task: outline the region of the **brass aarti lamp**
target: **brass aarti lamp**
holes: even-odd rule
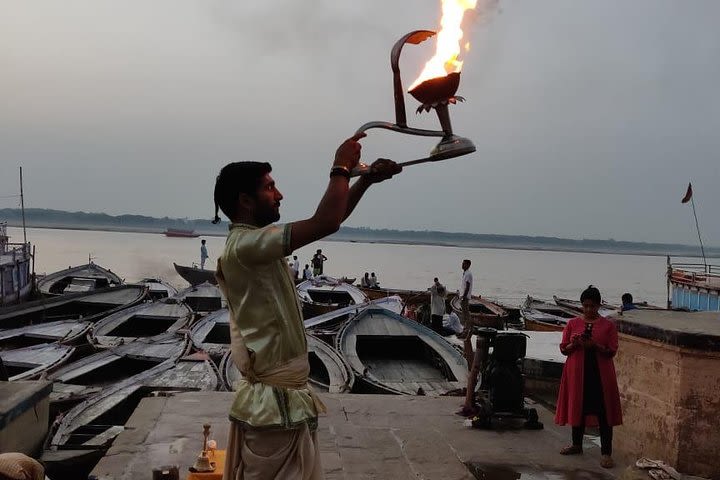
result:
[[[454,95],[459,87],[460,72],[450,73],[443,77],[431,78],[414,87],[409,93],[422,104],[417,108],[417,113],[434,109],[437,113],[440,124],[442,130],[432,130],[409,127],[407,121],[403,89],[399,66],[399,60],[402,49],[406,43],[413,44],[418,44],[436,35],[436,31],[424,30],[416,30],[405,35],[394,44],[391,53],[391,66],[393,73],[393,81],[396,122],[374,121],[366,123],[359,128],[356,133],[361,133],[374,128],[380,128],[411,135],[441,137],[441,141],[433,148],[428,156],[418,159],[399,163],[402,167],[428,162],[439,161],[464,155],[477,151],[471,140],[458,136],[453,133],[448,110],[448,105],[464,101],[463,97]],[[362,163],[351,172],[353,176],[361,175],[369,172],[369,166]]]

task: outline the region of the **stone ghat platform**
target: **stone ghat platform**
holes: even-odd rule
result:
[[[585,455],[567,457],[557,454],[560,448],[570,442],[570,428],[554,426],[551,412],[534,404],[546,429],[537,431],[523,430],[521,420],[496,423],[494,430],[471,429],[464,426],[464,419],[453,414],[463,401],[461,397],[444,397],[440,398],[374,395],[320,394],[329,411],[320,418],[319,435],[323,466],[326,480],[347,479],[432,479],[541,480],[614,478],[626,468],[620,461],[614,469],[606,470],[599,466],[599,446],[593,437],[585,436]],[[202,423],[210,423],[219,449],[225,449],[229,421],[227,415],[234,393],[204,392],[143,399],[123,432],[92,473],[102,480],[140,480],[152,478],[151,469],[163,465],[178,465],[183,479],[202,447]],[[620,427],[615,436],[623,435]]]

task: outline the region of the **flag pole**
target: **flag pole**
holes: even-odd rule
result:
[[[703,259],[703,262],[706,269],[707,269],[707,264],[705,255],[704,248],[700,233],[699,226],[694,200],[694,195],[690,198],[691,202],[697,231]]]

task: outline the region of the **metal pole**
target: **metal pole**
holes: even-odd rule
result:
[[[691,202],[697,230],[702,255],[705,268],[707,274],[707,264],[703,245],[700,233],[698,219],[696,213],[696,211],[694,201],[694,197],[695,196],[691,197]]]
[[[667,309],[670,310],[672,306],[671,295],[670,293],[671,285],[672,266],[669,254],[666,258],[667,267],[666,272],[666,277],[667,299]]]
[[[21,206],[22,220],[24,244],[27,244],[26,226],[24,206],[23,180],[22,166],[20,168],[20,192]]]

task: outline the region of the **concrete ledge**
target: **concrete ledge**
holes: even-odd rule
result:
[[[49,382],[43,381],[19,381],[17,382],[0,382],[0,452],[8,452],[13,451],[32,455],[38,452],[47,434],[49,418],[49,395],[53,385]]]
[[[329,413],[320,417],[319,436],[325,479],[463,479],[468,480],[476,478],[470,471],[469,465],[516,466],[524,471],[587,472],[582,478],[612,478],[612,473],[622,471],[622,465],[608,472],[599,466],[599,447],[587,436],[584,455],[567,457],[558,454],[559,449],[570,442],[570,428],[553,426],[551,412],[537,405],[541,421],[545,422],[545,430],[537,431],[524,430],[516,424],[498,424],[497,430],[478,430],[465,427],[463,418],[453,415],[463,401],[458,397],[424,397],[368,395],[321,394]],[[234,394],[219,392],[193,392],[166,398],[149,398],[142,401],[130,420],[127,430],[118,437],[112,447],[92,472],[100,479],[109,480],[151,479],[151,467],[175,463],[184,474],[199,453],[202,443],[202,423],[212,423],[213,437],[221,448],[225,447],[229,424],[227,414]]]

